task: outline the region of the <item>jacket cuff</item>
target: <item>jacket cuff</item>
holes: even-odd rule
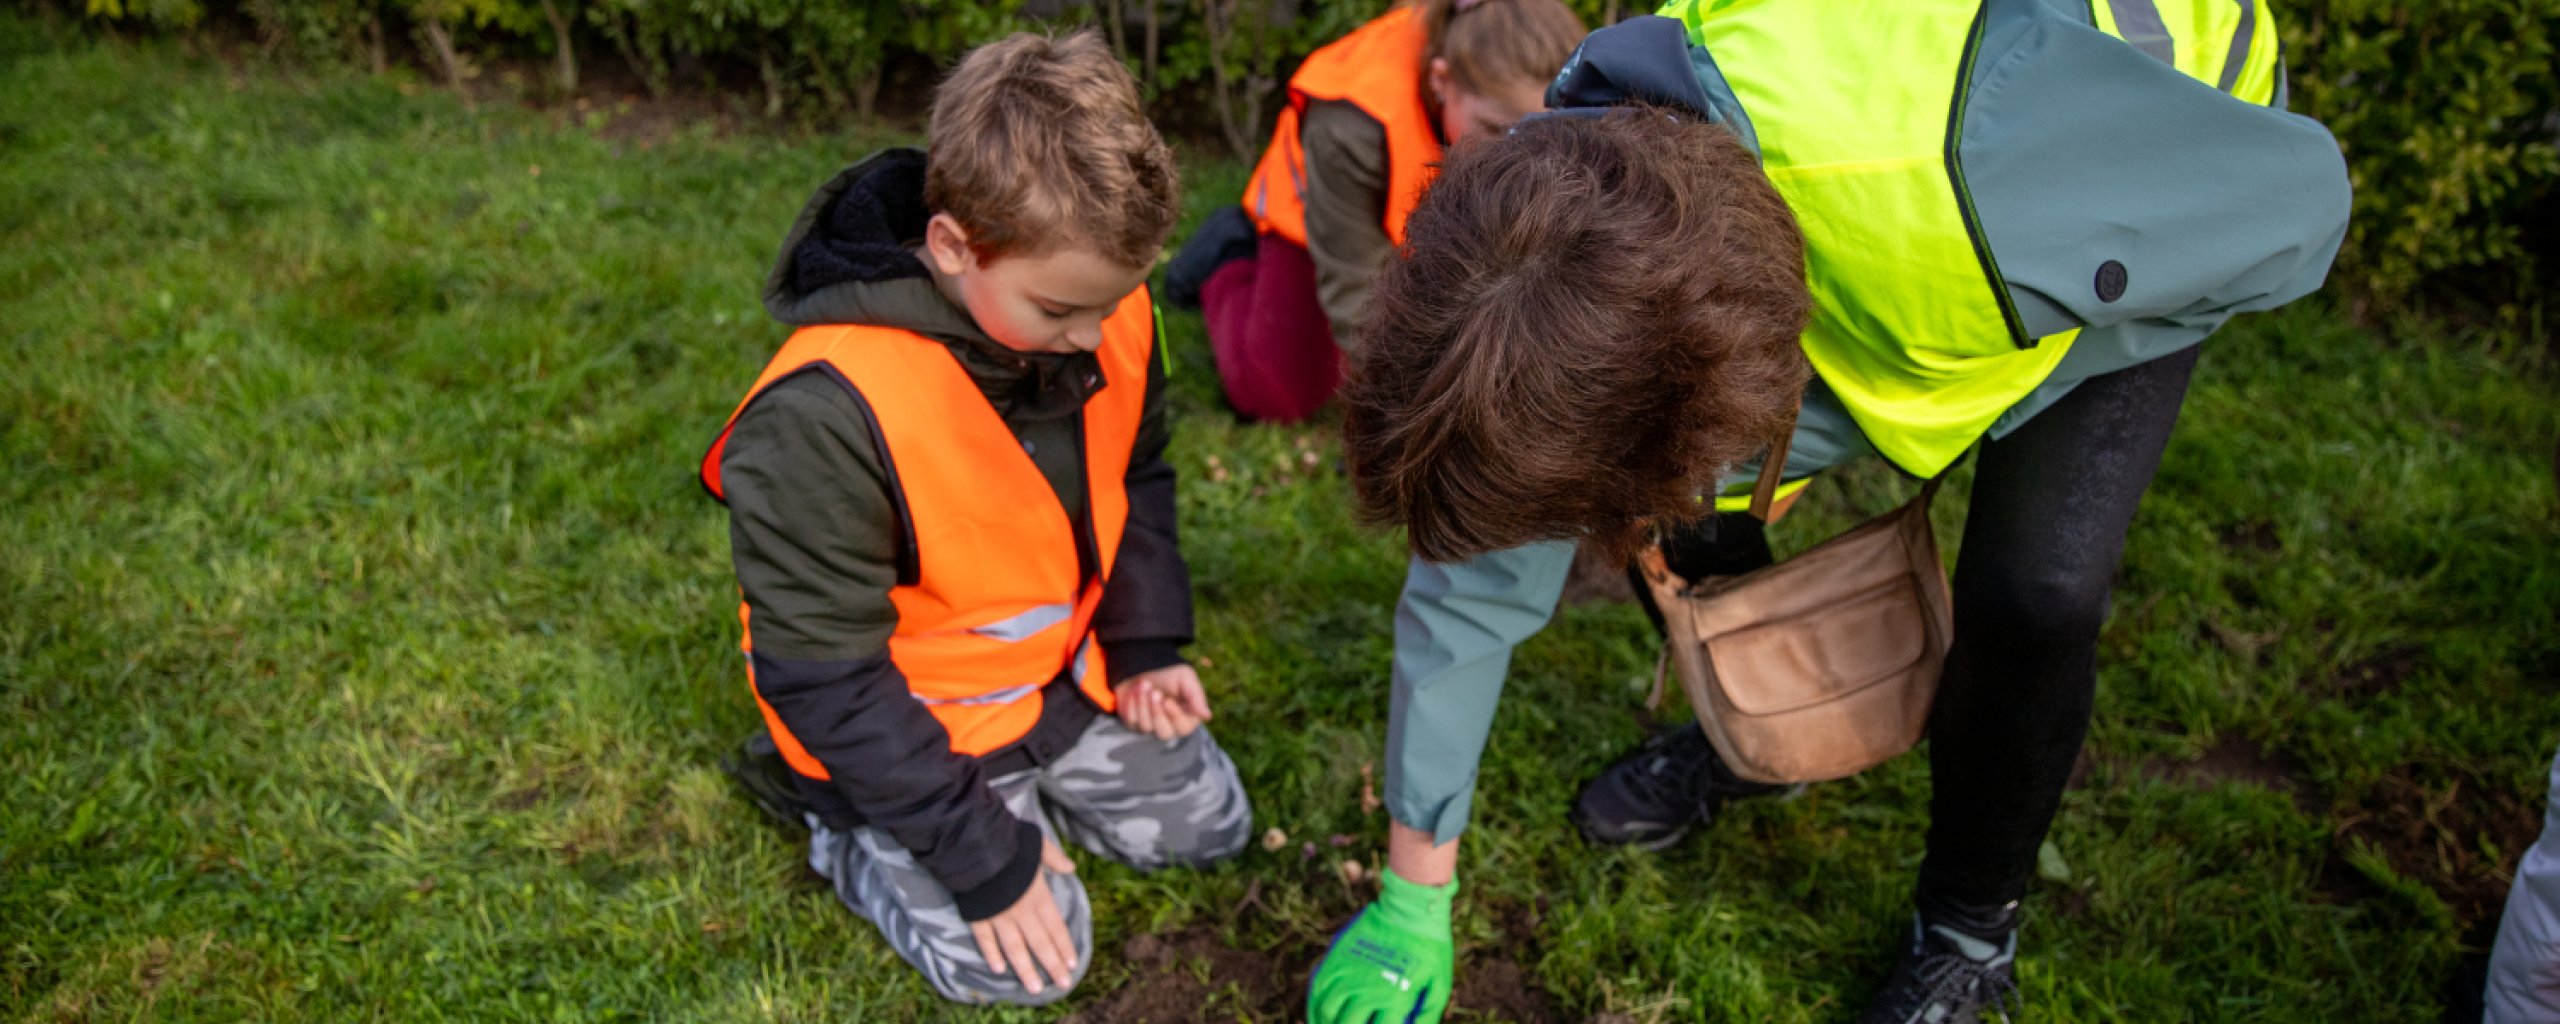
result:
[[[1115,685],[1133,676],[1185,662],[1181,652],[1182,641],[1166,639],[1132,639],[1120,641],[1103,641],[1103,650],[1108,681]]]
[[[958,914],[964,921],[975,922],[995,916],[1011,907],[1038,882],[1043,852],[1044,838],[1038,826],[1028,821],[1018,821],[1016,844],[1012,857],[994,877],[971,889],[954,891],[952,895]]]

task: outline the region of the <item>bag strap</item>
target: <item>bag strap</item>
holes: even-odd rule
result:
[[[1657,605],[1662,605],[1678,594],[1680,584],[1670,571],[1658,538],[1640,549],[1635,558],[1636,565],[1646,584],[1652,591]],[[1659,651],[1651,688],[1643,704],[1648,711],[1658,710],[1662,701],[1671,658],[1670,644],[1675,642],[1668,634],[1670,607],[1659,608],[1665,617],[1666,635]]]
[[[1764,455],[1749,505],[1749,515],[1765,523],[1772,521],[1772,508],[1781,483],[1785,463],[1788,456],[1801,405],[1790,409],[1783,424]]]

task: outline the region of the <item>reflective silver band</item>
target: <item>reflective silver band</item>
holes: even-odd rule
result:
[[[2174,43],[2156,7],[2148,0],[2109,0],[2109,6],[2120,37],[2143,52],[2167,64],[2176,65]]]
[[[2237,0],[2241,13],[2241,19],[2233,35],[2217,87],[2228,94],[2232,91],[2247,62],[2253,40],[2255,25],[2255,0]]]
[[[972,634],[1009,643],[1021,642],[1071,618],[1074,610],[1073,605],[1061,603],[1037,606],[1002,620],[969,629]]]

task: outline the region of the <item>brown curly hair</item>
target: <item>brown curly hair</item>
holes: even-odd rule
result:
[[[1152,266],[1178,215],[1178,176],[1172,154],[1143,111],[1137,84],[1096,31],[1089,28],[1054,37],[1022,32],[970,50],[938,87],[930,114],[926,204],[933,212],[948,212],[968,230],[972,247],[982,259],[1041,254],[1063,243],[1078,242],[1128,268]]]
[[[1649,108],[1622,108],[1601,116],[1535,118],[1505,137],[1454,151],[1408,223],[1408,250],[1377,281],[1346,385],[1345,450],[1364,515],[1377,523],[1405,525],[1414,552],[1447,562],[1539,540],[1588,535],[1617,556],[1631,555],[1658,521],[1692,521],[1706,510],[1697,497],[1784,429],[1811,373],[1798,341],[1811,312],[1801,234],[1794,217],[1747,150],[1724,128]]]

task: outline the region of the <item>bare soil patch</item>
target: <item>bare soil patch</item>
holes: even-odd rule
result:
[[[2350,664],[2340,670],[2332,679],[2333,687],[2345,697],[2368,699],[2394,692],[2425,663],[2425,653],[2414,647],[2395,647],[2378,652]]]
[[[1188,1024],[1192,1022],[1291,1019],[1297,1014],[1306,968],[1291,965],[1312,961],[1312,955],[1290,955],[1292,951],[1244,949],[1229,945],[1207,928],[1187,928],[1173,933],[1136,935],[1124,944],[1121,954],[1134,975],[1102,1000],[1066,1018],[1066,1024]]]
[[[2503,910],[2514,862],[2539,834],[2542,815],[2529,799],[2465,774],[2449,776],[2417,766],[2407,766],[2386,775],[2354,804],[2342,807],[2335,823],[2336,841],[2320,875],[2321,888],[2336,902],[2357,902],[2377,896],[2376,887],[2344,857],[2359,840],[2379,851],[2396,872],[2435,891],[2452,911],[2459,930],[2467,936],[2484,936]]]
[[[2137,775],[2170,783],[2200,787],[2234,783],[2261,787],[2290,797],[2301,811],[2316,816],[2322,813],[2323,799],[2307,777],[2307,766],[2292,755],[2265,747],[2238,734],[2226,733],[2193,761],[2153,757],[2128,763],[2107,759],[2112,765]],[[2072,786],[2080,785],[2091,759],[2084,750],[2082,762],[2075,766]]]
[[[1238,1021],[1291,1021],[1303,1018],[1306,985],[1326,946],[1320,942],[1287,938],[1269,948],[1241,948],[1226,942],[1210,927],[1191,927],[1165,933],[1138,935],[1126,941],[1120,954],[1132,975],[1117,989],[1065,1019],[1065,1024],[1205,1024]],[[1493,907],[1504,935],[1497,948],[1462,952],[1449,1015],[1453,1021],[1504,1021],[1519,1024],[1564,1024],[1570,1019],[1526,964],[1535,962],[1537,910],[1529,906]]]

